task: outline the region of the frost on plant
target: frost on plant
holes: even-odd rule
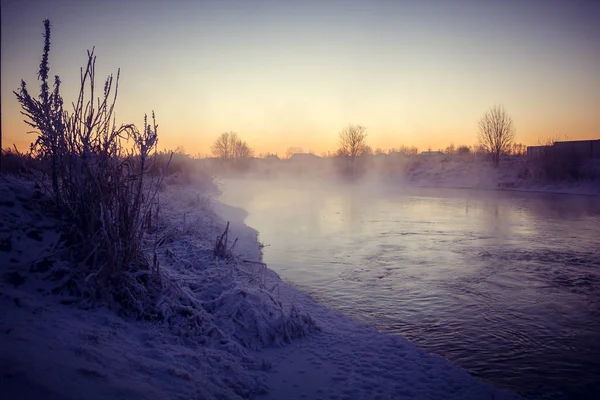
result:
[[[63,109],[63,100],[60,94],[60,78],[55,76],[53,91],[49,87],[50,23],[47,19],[44,23],[45,30],[43,54],[38,76],[41,82],[40,93],[37,99],[31,96],[24,81],[15,93],[28,123],[38,135],[31,148],[32,155],[45,165],[41,181],[63,219],[67,230],[68,255],[72,260],[72,269],[62,278],[59,290],[68,290],[92,301],[101,300],[117,305],[124,311],[140,316],[146,315],[153,296],[160,285],[160,278],[153,266],[146,258],[141,247],[145,228],[155,201],[159,178],[148,173],[159,138],[154,113],[150,124],[145,116],[142,131],[132,124],[117,125],[113,114],[118,92],[119,72],[115,79],[111,74],[105,81],[100,96],[96,97],[96,58],[93,50],[87,52],[87,64],[81,70],[79,94],[70,111]]]

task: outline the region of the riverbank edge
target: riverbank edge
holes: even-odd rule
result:
[[[528,188],[518,187],[511,188],[511,187],[462,186],[458,185],[453,186],[449,185],[409,184],[405,185],[412,188],[442,189],[461,190],[472,190],[505,192],[546,194],[557,195],[585,196],[596,197],[600,196],[600,184],[591,190],[580,190],[577,186],[573,187],[558,188],[556,187],[536,187],[536,186]]]
[[[443,398],[515,398],[513,394],[496,388],[475,378],[446,359],[428,354],[402,337],[380,333],[372,326],[355,322],[343,314],[316,302],[308,295],[282,280],[276,272],[266,266],[262,271],[266,284],[286,309],[297,309],[299,313],[308,312],[318,323],[320,331],[282,343],[269,345],[253,350],[190,342],[189,337],[148,322],[124,319],[105,307],[86,309],[75,307],[76,298],[51,294],[52,283],[28,269],[31,259],[44,251],[35,235],[20,235],[14,242],[24,250],[19,262],[4,271],[0,301],[4,311],[0,318],[2,341],[0,348],[0,384],[7,399],[71,399],[78,395],[88,399],[237,398],[286,399],[303,398],[370,398],[393,399],[400,397]],[[213,245],[215,232],[221,232],[227,220],[231,220],[231,233],[240,239],[235,251],[242,257],[259,262],[262,251],[257,231],[245,224],[246,211],[212,199],[214,208],[202,203],[197,196],[202,191],[191,188],[170,187],[170,198],[164,198],[164,212],[171,208],[168,224],[178,228],[181,247],[172,247],[177,257],[178,251],[189,252],[190,246],[184,240],[204,241],[207,246]],[[15,215],[15,223],[25,230],[40,229],[44,243],[56,239],[51,219],[28,213],[26,207],[32,189],[23,187],[23,193],[1,207]],[[268,305],[259,299],[246,304],[250,320]],[[205,264],[218,272],[234,273],[235,264]],[[225,331],[233,324],[223,315],[219,327]],[[242,290],[233,293],[241,299],[253,294]],[[4,221],[9,233],[14,233],[8,220]],[[204,227],[210,225],[218,231],[207,231]],[[301,390],[313,392],[301,398]],[[312,351],[312,359],[302,358]],[[14,279],[7,280],[7,270]],[[6,253],[6,258],[17,254]]]
[[[466,370],[456,365],[446,358],[428,353],[417,345],[400,335],[395,335],[379,331],[374,325],[356,321],[341,312],[316,301],[310,294],[303,291],[290,282],[281,277],[278,273],[265,264],[271,276],[283,286],[279,289],[283,292],[292,292],[291,296],[285,293],[284,297],[302,297],[303,311],[314,317],[323,327],[321,315],[326,315],[330,323],[335,324],[336,319],[340,321],[342,330],[331,329],[331,325],[326,330],[333,331],[337,334],[344,334],[344,330],[348,330],[349,325],[361,330],[366,330],[374,333],[382,339],[397,339],[407,342],[418,352],[433,359],[442,360],[442,364],[454,369],[458,372],[466,374],[472,380],[495,391],[496,398],[519,398],[517,394],[506,390],[498,388],[489,382],[481,380],[473,376]],[[260,232],[254,228],[246,224],[245,220],[249,216],[249,212],[243,208],[230,205],[218,199],[219,194],[211,196],[216,215],[231,223],[235,232],[245,232],[245,239],[251,242],[245,244],[251,248],[256,247],[262,248],[263,244],[259,240]],[[275,348],[268,348],[259,353],[265,353],[271,356],[279,350]],[[260,398],[274,400],[279,399],[268,394]],[[310,337],[299,339],[299,341],[309,341]],[[305,374],[304,370],[300,370],[300,374]],[[284,391],[286,398],[290,394]],[[292,301],[287,305],[294,305]],[[260,256],[262,262],[262,249]],[[288,344],[293,348],[294,344]],[[290,388],[291,392],[296,388]]]

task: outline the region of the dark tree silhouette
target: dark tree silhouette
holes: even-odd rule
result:
[[[214,156],[223,160],[237,160],[251,158],[253,155],[253,151],[246,142],[241,140],[235,132],[224,132],[215,141],[212,147],[212,152]]]
[[[212,152],[215,157],[225,160],[233,159],[233,151],[234,143],[239,140],[235,132],[224,132],[216,139],[212,147]]]
[[[490,154],[492,158],[495,168],[499,166],[501,154],[508,151],[515,138],[515,130],[512,119],[501,105],[496,105],[486,112],[480,120],[478,136],[479,143],[486,153]]]
[[[350,124],[339,133],[339,145],[337,153],[340,156],[348,157],[352,160],[359,156],[363,155],[367,150],[365,127],[358,125],[354,125]]]
[[[212,149],[213,155],[223,161],[224,161],[224,165],[232,166],[238,169],[242,169],[246,167],[253,156],[254,152],[246,142],[241,140],[235,132],[225,132],[218,137],[213,144]]]

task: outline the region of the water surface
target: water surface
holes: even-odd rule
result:
[[[600,199],[596,197],[489,191],[415,189],[374,185],[325,184],[270,181],[225,181],[222,201],[249,211],[246,223],[259,231],[266,263],[287,281],[312,294],[318,301],[340,310],[358,320],[372,323],[383,331],[402,335],[429,352],[443,356],[482,379],[534,398],[563,399],[594,398],[600,393]]]

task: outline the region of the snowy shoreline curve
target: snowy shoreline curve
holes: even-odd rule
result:
[[[267,373],[267,384],[270,390],[259,398],[270,399],[472,399],[508,399],[519,398],[516,394],[496,388],[471,376],[464,370],[452,364],[448,360],[426,353],[415,345],[402,337],[379,332],[375,327],[357,322],[342,314],[316,302],[307,294],[281,279],[273,270],[267,268],[267,280],[269,284],[278,285],[279,300],[289,307],[293,306],[309,314],[317,323],[321,330],[294,341],[281,348],[265,348],[258,352],[268,360],[272,367]],[[242,242],[253,246],[259,232],[244,224],[243,219],[236,219],[234,228],[243,236]],[[215,211],[225,219],[247,215],[247,211],[217,202]]]
[[[125,319],[106,307],[86,309],[77,306],[77,297],[54,293],[51,273],[65,264],[56,255],[60,237],[54,221],[33,198],[31,182],[3,179],[0,183],[0,241],[0,302],[3,312],[0,318],[0,391],[5,399],[244,399],[400,399],[404,398],[453,399],[517,398],[515,394],[497,389],[476,379],[444,359],[427,354],[403,338],[381,333],[371,326],[359,324],[339,313],[315,302],[307,295],[281,280],[277,274],[261,263],[257,232],[244,224],[245,212],[206,198],[203,193],[191,187],[173,186],[161,194],[162,214],[159,229],[170,238],[160,255],[162,271],[177,286],[169,299],[179,299],[178,310],[162,323]],[[216,235],[222,232],[226,219],[230,219],[232,236],[240,238],[236,250],[238,262],[228,264],[211,258]]]

